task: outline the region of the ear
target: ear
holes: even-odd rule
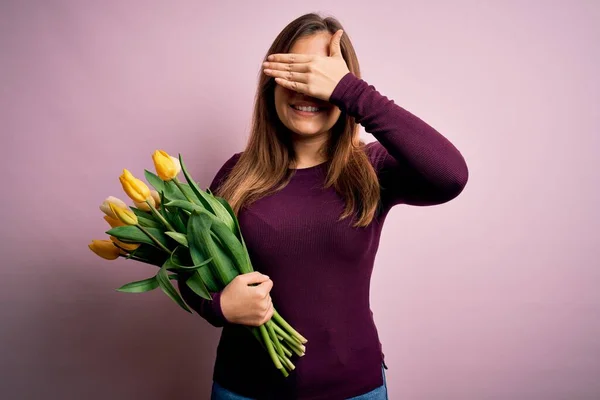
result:
[[[341,48],[340,41],[341,43],[341,38],[343,34],[344,33],[342,29],[339,29],[332,37],[330,43],[330,57],[342,57]]]

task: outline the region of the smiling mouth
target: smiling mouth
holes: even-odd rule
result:
[[[326,108],[322,107],[306,106],[299,106],[291,105],[290,103],[290,108],[296,113],[300,115],[307,116],[317,115],[318,114],[324,111],[326,111]]]

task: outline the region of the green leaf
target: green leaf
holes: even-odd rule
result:
[[[181,190],[177,185],[174,181],[170,181],[165,184],[166,197],[172,200],[182,200],[189,201],[186,195],[196,204],[201,204],[199,200],[196,197],[193,191],[188,184],[180,182]],[[182,189],[185,193],[185,196],[181,191]]]
[[[233,222],[234,229],[233,231],[241,240],[242,233],[241,235],[241,230],[238,219],[230,205],[224,198],[215,196],[214,198],[222,204],[222,205],[226,210],[230,216]]]
[[[249,262],[249,256],[246,249],[231,230],[223,223],[217,220],[211,224],[211,231],[218,239],[221,245],[221,247],[229,257],[236,264],[238,272],[243,273],[253,272],[253,268]]]
[[[166,199],[164,191],[160,191],[162,192],[159,192],[161,206],[157,209],[160,214],[165,218],[167,217],[167,210],[165,206],[164,206],[166,202]]]
[[[202,267],[209,263],[212,259],[210,258],[204,261],[199,264],[193,265],[185,265],[186,263],[193,264],[187,248],[181,246],[177,246],[169,258],[166,262],[168,270],[183,270],[192,271]]]
[[[124,285],[115,290],[122,292],[131,293],[140,293],[147,292],[153,290],[159,286],[156,275],[153,277],[138,281],[131,282]],[[177,280],[177,274],[172,274],[168,276],[170,280]]]
[[[154,245],[147,244],[143,243],[138,248],[131,252],[131,255],[141,259],[145,262],[154,265],[161,266],[169,256],[168,254],[158,248]]]
[[[195,293],[201,297],[207,300],[213,300],[207,287],[203,281],[199,273],[195,272],[185,281],[186,285]]]
[[[124,285],[115,290],[122,292],[135,293],[140,293],[149,291],[153,290],[159,286],[158,282],[155,275],[153,277],[138,281],[131,282]]]
[[[166,231],[165,234],[173,239],[182,245],[186,247],[188,247],[188,241],[186,235],[183,234],[178,232]]]
[[[149,237],[136,226],[119,226],[106,231],[107,234],[112,235],[125,242],[140,243],[144,243],[156,246],[153,240]],[[148,232],[167,248],[169,247],[168,239],[162,230],[155,228],[145,228]]]
[[[212,258],[211,264],[214,274],[219,280],[220,286],[225,287],[229,282],[239,274],[232,261],[217,244],[214,240],[211,233],[210,228],[213,222],[214,218],[204,213],[199,213],[195,210],[190,217],[188,224],[188,239],[190,248],[190,252],[194,264],[198,264],[208,258]]]
[[[217,279],[213,270],[214,270],[215,266],[211,263],[204,267],[196,270],[196,272],[202,280],[209,291],[216,292],[222,289],[221,285]],[[189,247],[189,254],[192,260],[192,263],[196,265],[204,265],[207,261],[211,261],[213,259],[210,257],[206,257],[200,250],[198,245]],[[191,240],[193,241],[194,239],[188,236],[188,244]],[[189,226],[189,220],[188,222],[188,228]],[[180,255],[177,252],[176,255]]]
[[[186,200],[172,200],[165,204],[166,207],[174,207],[182,209],[187,211],[191,213],[191,212],[195,211],[208,213],[208,212],[203,206],[199,205],[197,205]]]
[[[239,223],[239,221],[233,210],[231,206],[224,198],[220,197],[214,197],[219,201],[220,201],[231,216],[234,222],[234,233],[241,243],[245,253],[246,262],[250,269],[251,272],[253,269],[245,241]]]
[[[156,276],[159,285],[165,294],[166,294],[177,304],[187,312],[192,313],[192,312],[185,303],[177,291],[170,282],[170,277],[168,273],[167,268],[163,265],[158,272]]]
[[[145,170],[145,177],[148,183],[159,193],[164,191],[165,190],[164,185],[164,181],[159,177],[155,174],[147,170]]]
[[[131,209],[136,215],[138,219],[139,224],[145,227],[160,228],[164,225],[161,223],[155,220],[153,215],[140,209],[134,207],[130,207]]]
[[[134,214],[139,218],[141,217],[144,218],[154,219],[154,216],[148,212],[142,210],[138,208],[131,206],[128,207],[134,212]]]
[[[166,216],[167,221],[169,222],[174,229],[181,233],[187,233],[187,227],[183,223],[179,215],[181,212],[181,210],[177,208],[170,208],[166,206],[163,206]]]
[[[232,230],[234,229],[234,225],[230,215],[220,202],[213,196],[208,194],[199,188],[188,172],[183,161],[181,154],[179,156],[181,167],[187,182],[197,198],[198,198],[206,210],[212,213]]]
[[[205,267],[200,268],[196,270],[195,274],[198,274],[206,286],[209,291],[214,292],[220,291],[224,287],[219,284],[217,279],[212,269],[214,267],[210,264]],[[208,259],[212,261],[212,258]]]

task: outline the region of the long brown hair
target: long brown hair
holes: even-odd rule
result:
[[[260,71],[255,101],[251,132],[246,148],[233,168],[215,193],[228,201],[237,215],[242,207],[285,187],[294,173],[294,169],[287,168],[296,162],[290,135],[286,135],[287,129],[279,119],[274,105],[274,90],[276,83],[273,79]],[[343,111],[333,128],[324,152],[330,163],[324,188],[333,187],[345,202],[345,208],[339,219],[343,219],[356,213],[357,220],[352,227],[366,227],[373,219],[378,209],[380,198],[380,188],[377,176],[364,150],[365,143],[359,138],[358,123]],[[276,38],[264,58],[273,53],[288,53],[297,39],[325,31],[329,31],[332,35],[343,26],[333,17],[324,18],[315,13],[308,13],[296,19],[287,25]],[[345,30],[340,43],[342,55],[351,73],[360,78],[360,70],[357,56]]]

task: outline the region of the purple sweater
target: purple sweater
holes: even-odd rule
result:
[[[239,212],[238,219],[255,269],[270,276],[274,283],[271,295],[275,306],[283,317],[308,339],[305,357],[291,359],[297,368],[285,379],[253,336],[243,327],[228,322],[223,316],[220,306],[220,292],[214,295],[213,301],[205,301],[181,287],[183,297],[198,313],[214,326],[224,326],[218,347],[213,379],[224,387],[243,396],[260,399],[290,399],[335,400],[361,395],[382,385],[383,352],[369,303],[370,281],[383,223],[391,207],[400,204],[427,206],[445,203],[458,196],[465,186],[468,178],[467,164],[461,154],[447,139],[426,123],[381,94],[371,85],[349,73],[340,80],[329,101],[350,115],[378,140],[365,145],[365,150],[378,175],[381,186],[382,210],[368,227],[358,229],[350,227],[350,218],[337,222],[344,207],[343,201],[332,188],[325,190],[319,187],[324,183],[329,162],[296,171],[289,184],[280,192],[261,199]],[[238,160],[241,153],[235,153],[219,170],[210,187],[213,192]]]

